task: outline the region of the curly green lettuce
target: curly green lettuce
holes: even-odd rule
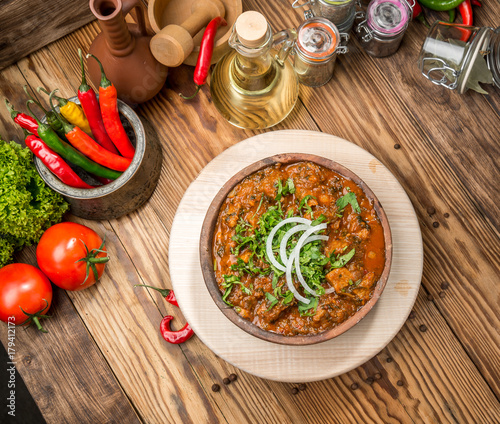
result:
[[[13,252],[23,247],[37,243],[45,230],[56,223],[60,222],[64,213],[68,210],[69,205],[65,202],[62,196],[48,187],[41,178],[36,170],[31,152],[13,141],[7,142],[0,138],[0,267],[12,261]]]

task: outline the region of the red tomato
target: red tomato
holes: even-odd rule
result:
[[[45,275],[56,285],[66,290],[75,291],[84,289],[92,285],[102,276],[105,266],[105,262],[109,259],[102,239],[95,231],[83,225],[71,222],[63,222],[50,227],[42,236],[37,247],[36,254],[38,265]]]
[[[46,313],[50,307],[52,299],[52,287],[49,280],[40,270],[33,266],[27,264],[17,263],[8,265],[0,269],[0,320],[13,323],[18,325],[35,323],[40,330],[46,332],[42,328],[38,321],[42,313]]]

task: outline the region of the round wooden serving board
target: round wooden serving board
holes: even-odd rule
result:
[[[172,284],[182,311],[196,334],[214,353],[244,371],[263,378],[285,382],[310,382],[333,377],[349,371],[364,363],[380,352],[393,338],[403,325],[413,306],[420,286],[423,264],[423,250],[420,229],[412,204],[404,190],[390,171],[373,156],[361,148],[341,138],[318,132],[291,130],[269,132],[249,138],[226,150],[209,163],[187,190],[177,210],[170,235],[169,262]],[[215,195],[231,176],[252,163],[267,157],[282,153],[307,153],[325,157],[344,165],[365,181],[380,201],[389,219],[393,241],[393,258],[390,276],[385,289],[376,305],[363,320],[342,335],[323,343],[307,346],[285,346],[264,341],[247,334],[227,319],[214,303],[204,283],[199,262],[199,242],[202,223],[209,206]]]

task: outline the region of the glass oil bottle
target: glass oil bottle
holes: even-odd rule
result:
[[[242,14],[237,20],[233,28],[229,43],[233,50],[226,54],[217,64],[211,76],[210,85],[211,96],[214,104],[224,118],[237,127],[249,129],[263,129],[276,125],[288,116],[295,104],[299,93],[299,84],[297,75],[288,56],[294,45],[295,33],[290,30],[282,31],[273,36],[270,26],[263,15],[253,10]],[[282,43],[280,50],[275,47]]]

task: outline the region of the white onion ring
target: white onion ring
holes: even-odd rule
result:
[[[285,225],[289,223],[297,223],[306,224],[310,225],[312,221],[304,218],[296,217],[293,217],[285,219],[275,226],[269,235],[266,241],[266,252],[268,259],[278,270],[282,271],[286,271],[286,267],[280,264],[275,258],[272,249],[272,245],[273,239],[278,229]]]
[[[286,254],[287,243],[291,236],[297,232],[301,231],[305,231],[309,229],[311,225],[299,225],[292,227],[290,230],[286,232],[281,241],[280,246],[280,257],[283,264],[287,264],[288,258]]]
[[[302,286],[306,291],[315,296],[318,296],[317,292],[309,287],[303,277],[300,268],[300,252],[303,246],[307,243],[317,240],[328,240],[327,236],[316,235],[314,236],[309,236],[313,233],[323,229],[327,229],[327,224],[325,223],[310,228],[309,230],[305,231],[299,239],[292,253],[291,253],[289,261],[291,262],[295,262],[295,268],[297,277]]]
[[[310,300],[306,298],[299,294],[295,287],[293,283],[292,272],[292,268],[294,263],[295,262],[291,259],[287,261],[286,272],[286,281],[288,289],[291,291],[296,299],[307,305],[308,304],[310,303]]]

